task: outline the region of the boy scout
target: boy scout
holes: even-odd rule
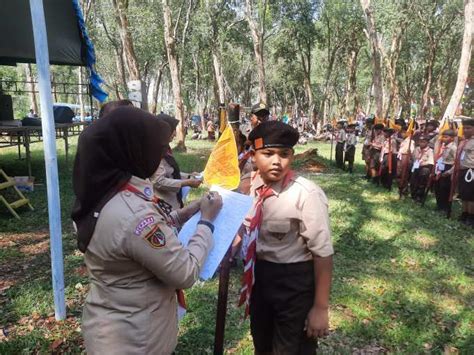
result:
[[[349,124],[346,129],[347,133],[346,138],[346,144],[345,149],[344,162],[348,161],[348,170],[351,175],[353,172],[353,167],[355,155],[357,141],[357,137],[355,131],[356,124]]]
[[[458,184],[459,196],[462,202],[462,210],[461,221],[467,225],[474,226],[474,119],[463,120],[463,131],[465,140],[460,144],[459,155],[459,167],[460,167]]]
[[[251,111],[251,113],[250,122],[252,130],[254,128],[263,122],[264,122],[268,121],[270,113],[269,109],[266,104],[265,104],[261,102],[252,106]]]
[[[327,199],[323,191],[311,181],[295,175],[290,169],[294,154],[293,147],[298,141],[299,134],[295,129],[279,121],[272,121],[261,124],[252,131],[249,138],[254,149],[253,159],[258,169],[252,176],[251,196],[255,197],[253,209],[244,223],[245,229],[243,244],[243,250],[245,257],[245,268],[240,303],[246,305],[246,315],[250,311],[251,323],[251,331],[256,353],[289,354],[314,354],[317,344],[316,338],[326,335],[328,331],[328,317],[329,297],[332,273],[332,259],[333,249],[330,235]]]
[[[397,166],[397,158],[398,152],[397,141],[396,136],[397,134],[394,129],[390,128],[384,128],[384,138],[385,138],[381,153],[382,157],[383,156],[381,168],[381,182],[383,187],[390,191],[392,190],[393,177],[396,176]]]
[[[440,158],[436,161],[435,174],[435,180],[434,187],[437,206],[437,209],[441,211],[447,212],[449,203],[449,197],[451,189],[451,169],[455,161],[457,146],[454,141],[456,134],[454,130],[448,129],[442,133],[441,138]]]
[[[383,131],[384,125],[380,123],[373,125],[373,136],[370,145],[370,167],[372,182],[377,184],[380,182],[379,171],[381,159],[381,151],[383,147],[385,140]]]
[[[336,164],[338,168],[344,169],[344,147],[346,139],[346,133],[344,129],[344,122],[340,120],[337,124],[336,128],[335,137],[336,142],[335,155]]]
[[[429,178],[434,162],[433,150],[428,146],[429,142],[429,137],[425,136],[420,136],[418,140],[419,146],[415,148],[412,159],[413,160],[412,173],[410,183],[411,197],[417,202],[423,202],[424,197],[428,183]]]
[[[401,141],[397,157],[398,158],[397,169],[397,174],[399,177],[399,189],[400,197],[407,193],[407,185],[409,180],[411,159],[415,148],[415,142],[413,138],[413,132],[407,132],[407,127],[403,125],[400,132],[400,135],[403,140]]]

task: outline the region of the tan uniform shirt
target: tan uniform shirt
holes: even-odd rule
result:
[[[346,139],[346,131],[345,133],[344,129],[339,129],[336,135],[336,142],[339,143],[344,143]]]
[[[455,161],[457,146],[453,141],[446,146],[441,148],[441,158],[443,163],[446,164],[453,165]]]
[[[413,139],[410,139],[410,137],[406,137],[401,143],[400,146],[399,153],[404,154],[413,154],[415,147],[415,143]]]
[[[346,137],[346,144],[347,146],[351,145],[356,146],[357,142],[357,137],[355,133],[348,133]]]
[[[381,150],[383,147],[385,142],[385,138],[383,133],[381,133],[375,136],[373,141],[372,142],[372,148],[376,149],[377,150]]]
[[[174,210],[181,208],[180,204],[177,197],[177,194],[182,186],[183,181],[179,179],[173,179],[173,173],[174,169],[169,165],[165,159],[162,159],[159,166],[157,170],[150,179],[153,185],[155,194],[160,198],[170,204]],[[189,174],[182,173],[181,174],[182,179],[187,179]]]
[[[384,141],[383,146],[383,151],[382,149],[383,154],[389,154],[390,151],[393,154],[397,154],[398,152],[398,144],[396,138],[396,134],[395,134],[391,136],[389,140],[387,137]]]
[[[176,290],[191,287],[197,279],[201,268],[213,243],[212,233],[207,226],[199,225],[188,246],[184,248],[179,241],[173,228],[169,226],[154,204],[129,191],[123,191],[116,194],[105,206],[100,213],[93,236],[85,254],[85,261],[90,277],[90,290],[85,303],[82,326],[87,354],[169,354],[174,350],[177,340],[177,315]],[[133,176],[129,183],[147,195],[152,191],[152,184],[148,181]]]
[[[275,194],[264,201],[263,208],[263,219],[257,242],[257,258],[276,263],[293,263],[313,260],[313,256],[326,257],[334,254],[330,233],[328,210],[328,201],[322,189],[310,181],[302,177],[296,177],[282,190],[281,183],[276,184],[273,189]],[[258,173],[254,173],[250,195],[256,197],[255,191],[264,184]],[[249,220],[244,223],[248,226]]]
[[[433,165],[434,163],[434,156],[433,151],[431,148],[427,147],[421,151],[420,147],[416,147],[414,152],[413,155],[413,160],[416,161],[418,160],[420,162],[420,166]]]
[[[474,137],[472,137],[465,144],[462,152],[460,152],[460,167],[461,169],[465,169],[474,168]]]

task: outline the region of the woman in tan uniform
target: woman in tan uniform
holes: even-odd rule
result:
[[[177,290],[191,287],[197,279],[204,261],[213,243],[213,220],[223,204],[219,195],[209,195],[185,209],[166,214],[160,206],[165,206],[153,193],[153,187],[148,179],[156,170],[168,144],[170,130],[167,125],[150,114],[137,108],[124,107],[117,109],[91,126],[80,136],[73,174],[73,183],[76,196],[72,217],[77,227],[78,248],[85,253],[85,261],[90,277],[90,290],[85,303],[82,328],[87,352],[91,354],[170,354],[177,344]],[[195,233],[187,247],[183,247],[177,238],[176,231],[182,223],[200,208],[202,216]]]

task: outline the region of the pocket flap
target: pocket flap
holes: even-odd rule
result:
[[[290,231],[291,227],[291,221],[289,220],[269,220],[265,222],[265,229],[272,233],[286,234]]]

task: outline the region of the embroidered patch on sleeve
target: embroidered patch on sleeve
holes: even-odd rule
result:
[[[145,230],[145,228],[154,223],[155,223],[155,217],[151,215],[146,217],[139,222],[135,229],[134,234],[138,236]]]
[[[144,238],[150,245],[151,247],[156,249],[164,247],[166,244],[166,239],[164,234],[160,229],[158,226],[155,226],[152,231],[147,234]]]

